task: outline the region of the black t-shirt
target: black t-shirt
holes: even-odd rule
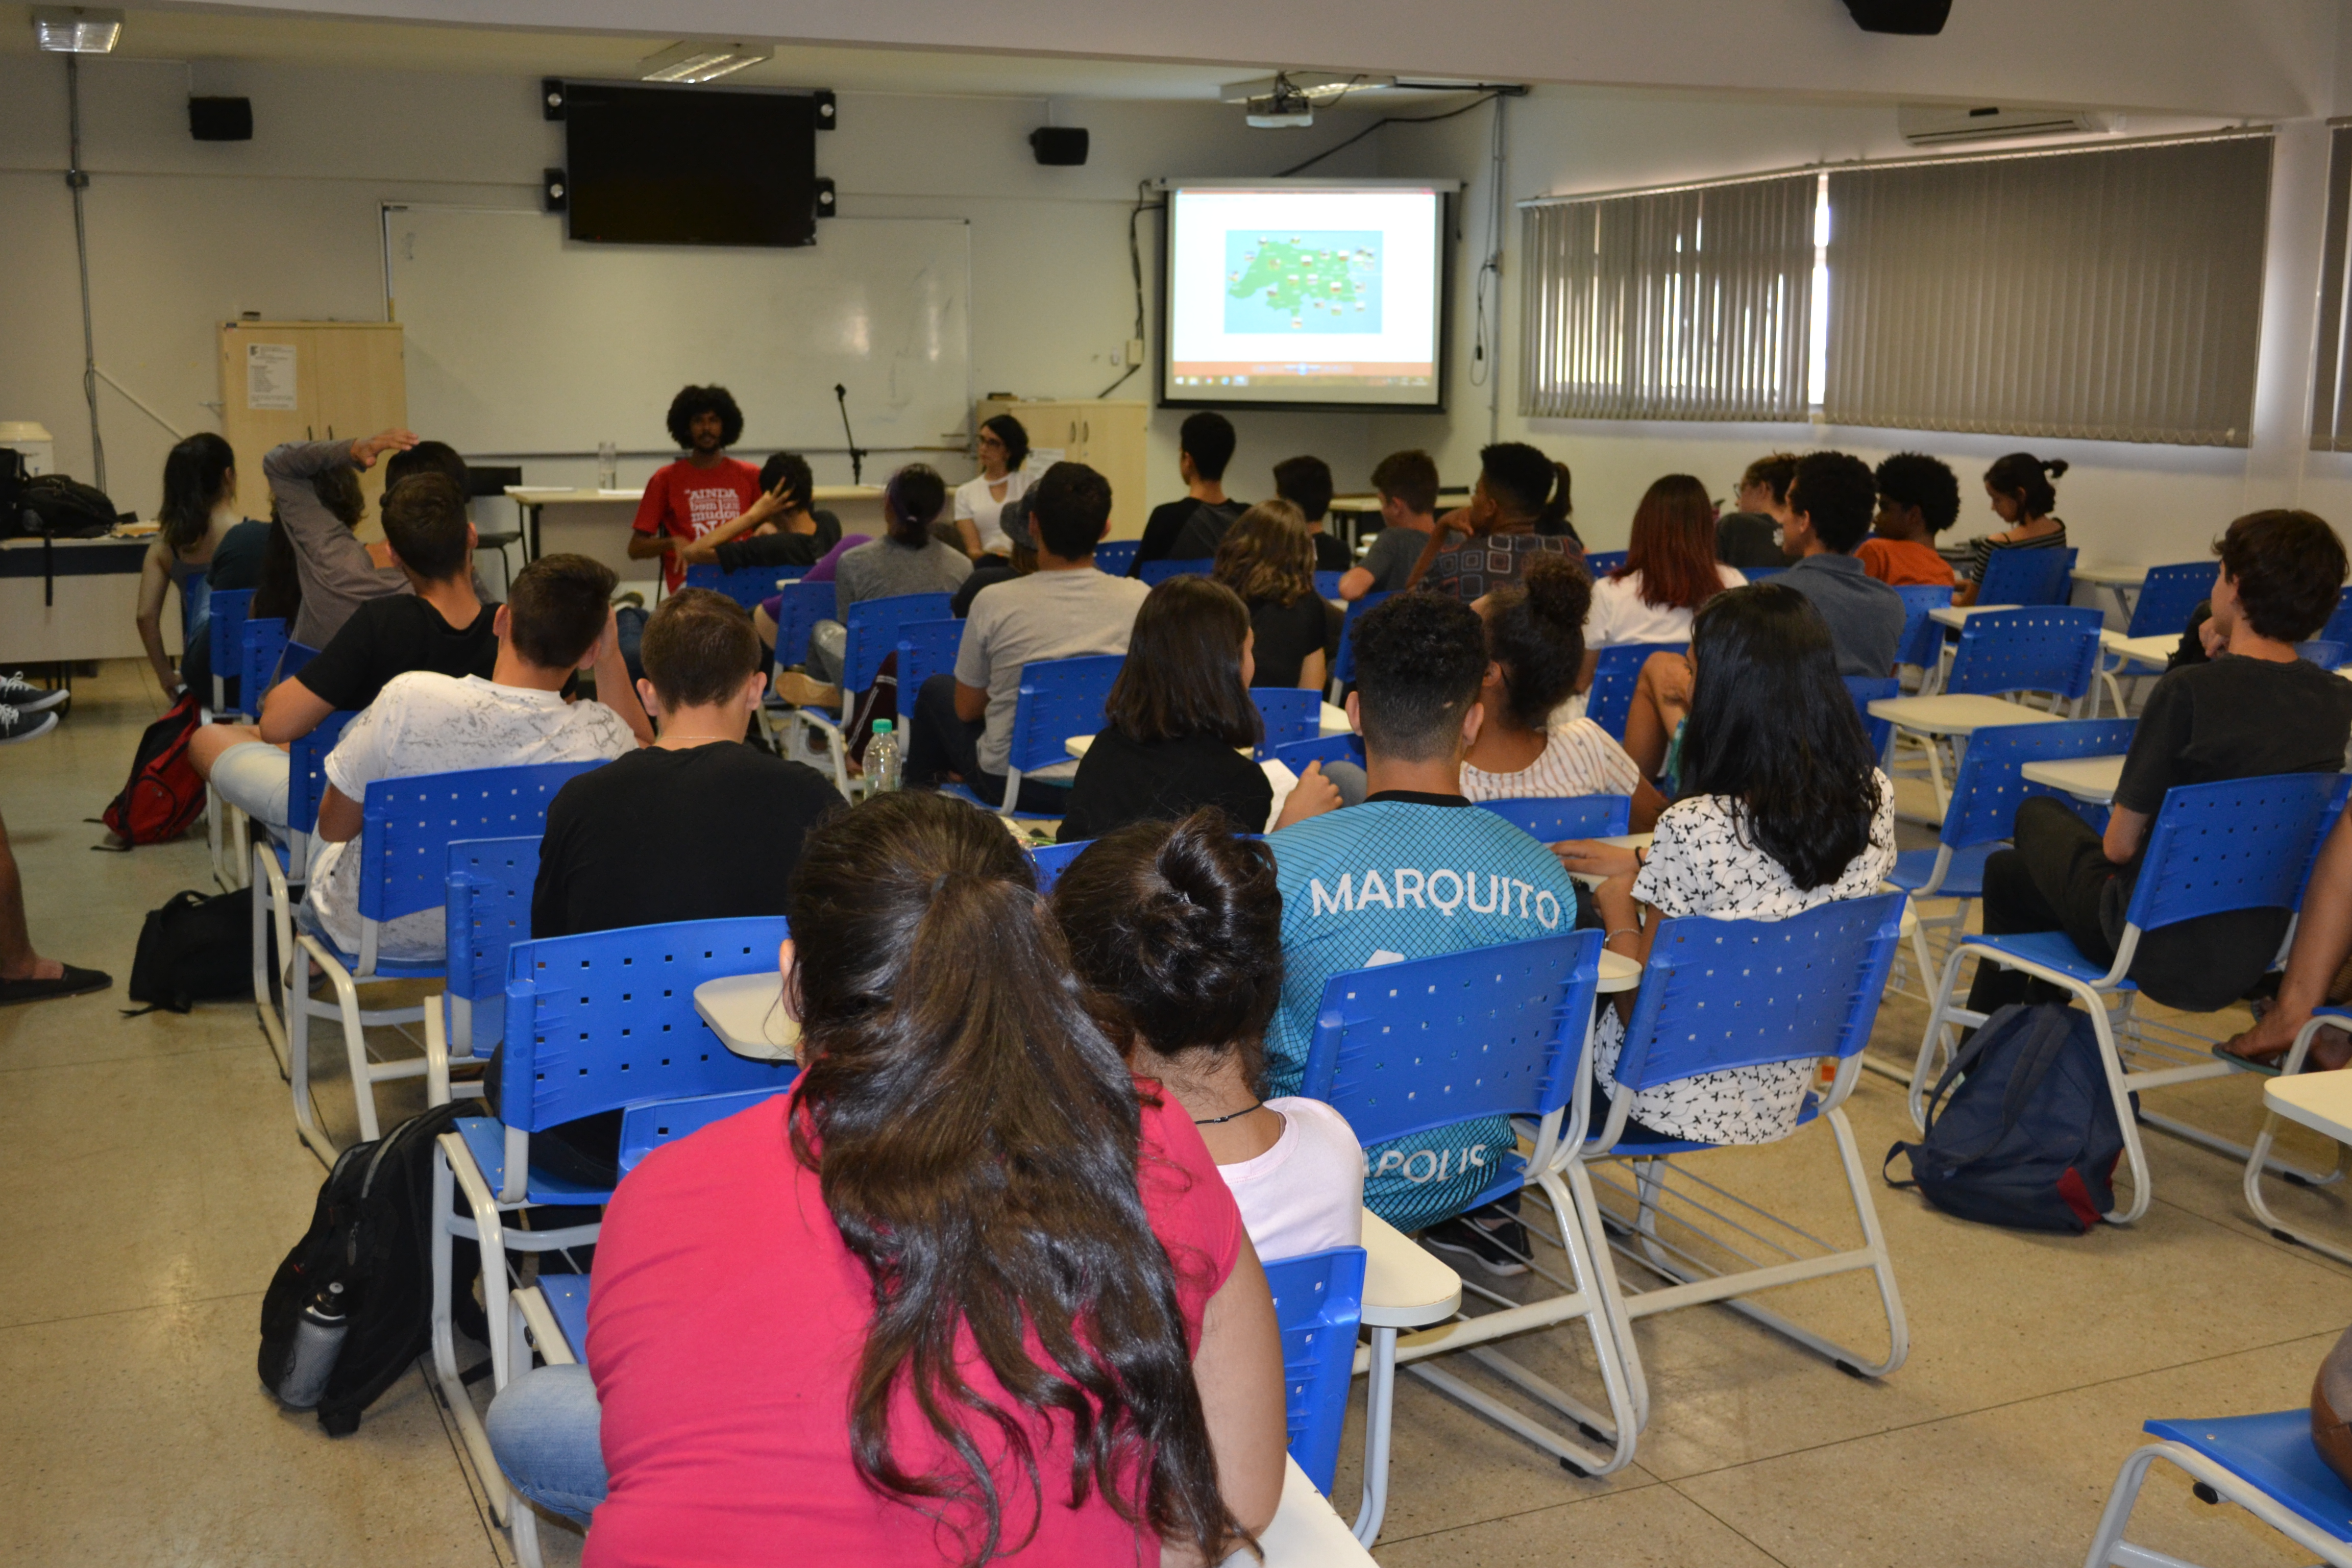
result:
[[[1262,768],[1221,740],[1205,734],[1154,742],[1138,742],[1112,727],[1098,733],[1077,768],[1057,840],[1063,843],[1085,842],[1139,821],[1174,820],[1205,805],[1223,808],[1237,833],[1263,832],[1272,806],[1272,786]]]
[[[1248,602],[1255,638],[1253,687],[1298,687],[1304,658],[1326,648],[1327,605],[1310,592],[1286,606],[1265,597]]]
[[[950,600],[950,612],[957,619],[967,617],[972,601],[982,589],[994,584],[1011,580],[1022,574],[1010,564],[983,564],[976,565]],[[983,556],[983,563],[994,559]]]
[[[475,620],[464,629],[452,627],[431,604],[421,597],[404,593],[362,601],[329,642],[295,679],[338,710],[364,709],[394,676],[415,670],[427,670],[457,678],[471,674],[488,679],[494,674],[498,650],[494,624],[497,606],[484,602]]]
[[[1197,503],[1169,547],[1169,557],[1181,561],[1213,559],[1222,540],[1246,509],[1240,503],[1230,500],[1223,503]]]
[[[271,524],[265,521],[246,519],[229,529],[215,550],[207,573],[207,582],[212,589],[232,591],[258,588],[263,559]]]
[[[1738,568],[1783,568],[1793,564],[1793,558],[1784,553],[1777,544],[1778,524],[1768,515],[1736,511],[1719,519],[1717,530],[1717,561]]]
[[[843,531],[836,516],[828,510],[814,510],[810,514],[817,528],[812,535],[783,531],[743,537],[719,544],[716,549],[716,563],[722,570],[731,572],[745,567],[812,566],[840,542]]]
[[[1328,531],[1319,530],[1311,534],[1316,551],[1316,572],[1345,572],[1354,563],[1347,545]]]
[[[1138,576],[1142,563],[1163,559],[1195,559],[1200,557],[1184,555],[1176,547],[1180,536],[1197,512],[1205,510],[1218,515],[1212,528],[1220,540],[1225,529],[1247,509],[1244,503],[1231,500],[1219,503],[1206,503],[1188,496],[1156,507],[1150,514],[1129,576]],[[1200,552],[1203,556],[1213,552],[1213,540],[1209,550]]]

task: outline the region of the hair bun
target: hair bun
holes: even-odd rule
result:
[[[2068,470],[2070,466],[2067,461],[2062,458],[2042,460],[2041,466],[2045,474],[2053,479],[2063,477]]]
[[[1530,611],[1539,619],[1562,628],[1581,629],[1591,607],[1592,583],[1589,573],[1565,555],[1542,554],[1530,561],[1523,570],[1521,580]]]

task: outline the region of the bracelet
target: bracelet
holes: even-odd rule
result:
[[[1634,935],[1638,937],[1640,931],[1640,927],[1632,927],[1608,931],[1604,936],[1604,945],[1621,935]]]

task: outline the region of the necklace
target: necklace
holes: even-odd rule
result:
[[[1264,1101],[1258,1100],[1248,1106],[1224,1115],[1212,1118],[1193,1118],[1195,1126],[1213,1125],[1227,1122],[1263,1107]]]

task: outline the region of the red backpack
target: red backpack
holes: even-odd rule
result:
[[[136,752],[129,783],[104,811],[102,821],[110,830],[131,845],[161,843],[180,837],[205,810],[205,785],[188,756],[189,742],[202,721],[198,698],[191,691],[145,731]]]

